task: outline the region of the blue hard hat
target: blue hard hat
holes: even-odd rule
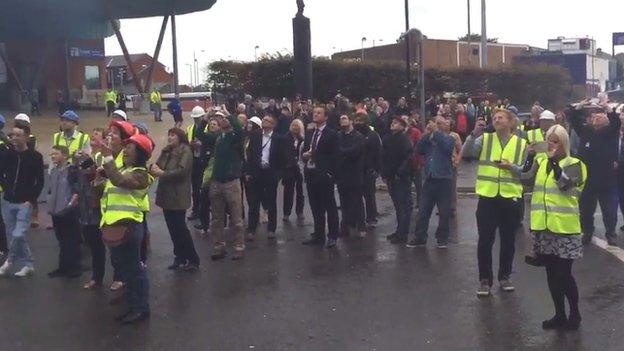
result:
[[[72,121],[76,123],[79,123],[79,117],[75,112],[71,110],[66,110],[61,116],[61,118],[66,119]]]
[[[0,114],[0,130],[3,129],[4,125],[5,127],[6,122],[5,118]]]
[[[133,124],[141,133],[146,135],[149,134],[148,126],[143,122],[141,121],[134,121]]]

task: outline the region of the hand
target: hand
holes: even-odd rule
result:
[[[156,164],[152,164],[152,165],[150,168],[150,174],[155,177],[159,177],[163,175],[164,173],[164,171]]]
[[[505,160],[501,160],[499,164],[498,162],[498,168],[506,170],[511,170],[512,166],[513,166],[509,161]]]
[[[312,152],[311,151],[307,151],[302,154],[302,159],[305,161],[309,160],[312,156]]]
[[[69,207],[74,207],[78,204],[79,200],[79,199],[77,194],[73,194],[71,198],[69,203]]]
[[[536,143],[537,142],[533,142],[529,144],[527,148],[527,151],[529,155],[535,155],[536,153],[535,147]]]
[[[252,181],[253,179],[254,178],[250,175],[245,175],[245,181],[248,183]]]
[[[484,120],[483,119],[479,119],[476,123],[472,133],[473,135],[473,136],[477,137],[481,135],[486,126],[486,124]]]

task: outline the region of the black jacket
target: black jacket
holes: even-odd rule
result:
[[[365,138],[360,133],[354,130],[348,134],[341,131],[338,134],[338,160],[336,170],[336,183],[340,186],[363,186],[364,164],[364,154],[366,142]]]
[[[569,112],[571,126],[580,138],[578,157],[587,165],[588,176],[586,188],[591,189],[604,189],[616,186],[616,167],[613,166],[618,159],[618,140],[621,123],[619,117],[616,113],[609,113],[608,116],[610,124],[602,130],[595,130],[590,126],[584,123],[584,115],[585,111],[579,110],[573,110]]]
[[[252,176],[252,179],[257,179],[262,168],[262,150],[266,147],[270,147],[269,154],[269,170],[274,178],[278,180],[281,176],[284,168],[284,152],[283,139],[278,136],[277,133],[273,132],[270,145],[263,145],[263,133],[256,133],[249,135],[249,144],[245,150],[246,156],[246,161],[243,168],[243,176]]]
[[[299,141],[296,147],[295,144],[295,137],[291,133],[287,133],[283,139],[284,149],[284,171],[283,178],[288,179],[295,178],[300,171],[299,168],[299,161],[300,155],[304,140],[299,138],[297,138]]]
[[[381,156],[382,148],[381,139],[378,133],[372,130],[367,126],[363,128],[357,130],[364,136],[366,143],[364,157],[364,170],[365,174],[369,174],[373,173],[379,174],[381,169]]]
[[[333,181],[335,174],[338,151],[338,139],[337,132],[326,125],[318,140],[316,149],[313,155],[313,160],[316,168],[311,169],[305,167],[304,172],[307,179],[312,182],[328,180]],[[317,129],[307,131],[303,147],[302,154],[310,150],[314,133]]]
[[[412,168],[411,158],[413,151],[413,146],[408,136],[404,133],[399,132],[399,133],[390,134],[383,140],[382,163],[382,178],[389,180],[400,178],[404,180],[409,180],[412,175]]]
[[[44,170],[43,157],[39,152],[29,149],[23,152],[19,152],[12,149],[7,150],[7,151],[0,153],[0,183],[4,190],[4,199],[9,202],[14,203],[22,203],[27,201],[35,204],[44,186]]]

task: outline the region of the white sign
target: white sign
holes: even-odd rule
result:
[[[5,64],[1,57],[0,59],[0,84],[7,83],[8,78],[7,73],[7,69]],[[0,43],[0,50],[4,51],[5,48],[4,43]]]

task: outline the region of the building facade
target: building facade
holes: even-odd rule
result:
[[[131,76],[128,65],[123,55],[106,56],[106,74],[112,88],[125,94],[132,95],[137,94],[138,92]],[[173,84],[173,74],[168,71],[166,66],[157,61],[155,64],[152,75],[152,82],[151,87],[163,92],[171,92]],[[139,79],[139,84],[144,88],[149,72],[149,68],[153,59],[150,55],[143,53],[141,54],[134,54],[130,55],[130,59]]]

